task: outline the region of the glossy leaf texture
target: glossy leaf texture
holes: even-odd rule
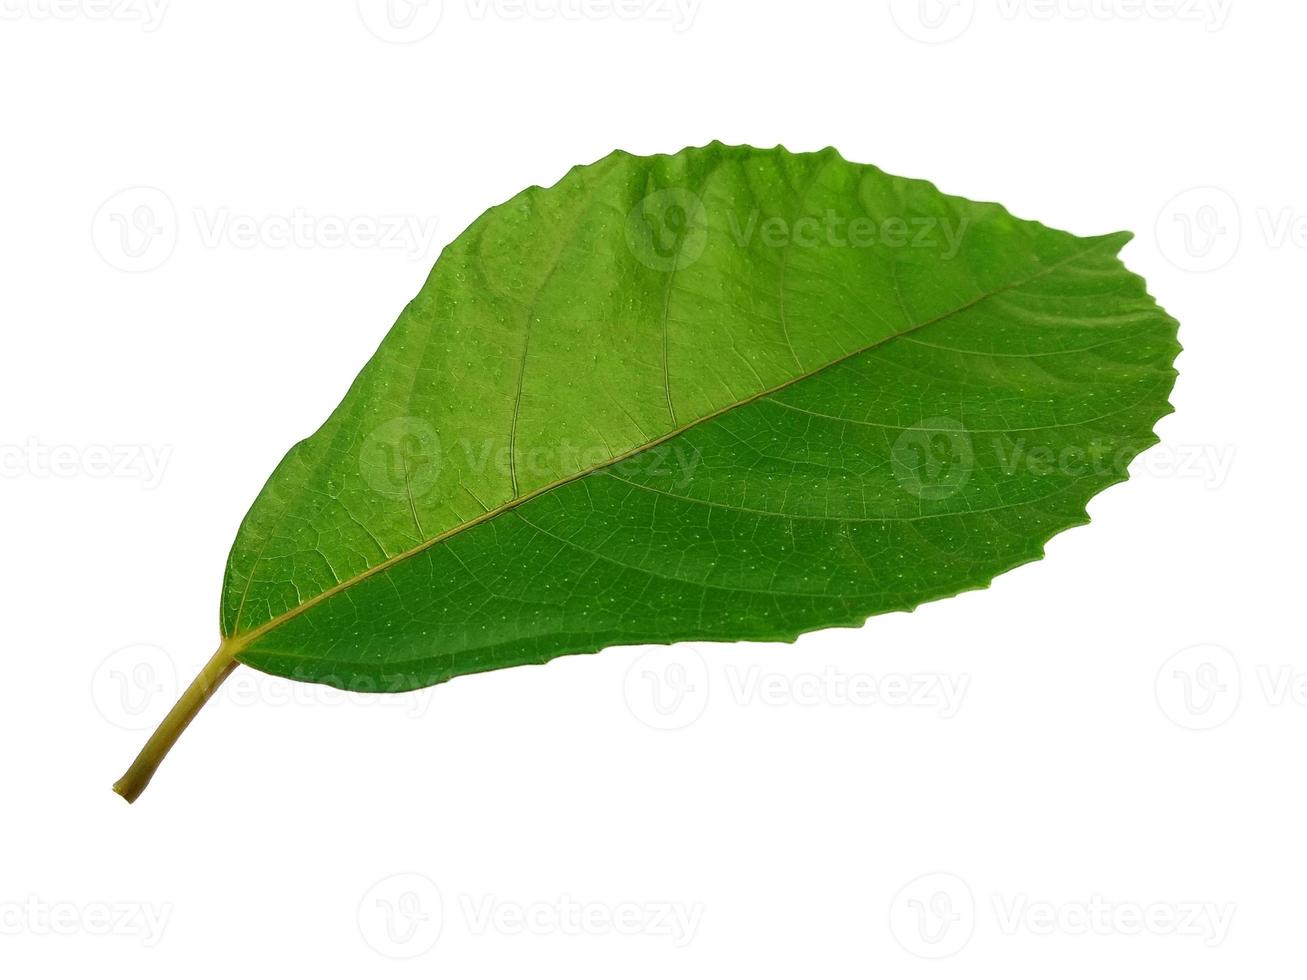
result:
[[[409,690],[462,675],[620,645],[698,640],[782,640],[985,586],[999,573],[1039,557],[1052,534],[1085,522],[1089,498],[1122,478],[1169,408],[1178,328],[1116,256],[1130,235],[1082,238],[843,159],[835,150],[804,154],[714,144],[656,157],[616,153],[489,210],[452,243],[330,419],[280,463],[242,525],[228,564],[221,629],[237,660],[270,673],[357,690]]]

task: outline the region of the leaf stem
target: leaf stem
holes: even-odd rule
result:
[[[221,684],[237,666],[236,651],[229,641],[224,641],[213,656],[186,690],[147,742],[126,772],[113,786],[113,790],[130,803],[134,802],[145,789],[164,758],[187,727]]]

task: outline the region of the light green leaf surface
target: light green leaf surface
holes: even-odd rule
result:
[[[1128,460],[1151,444],[1175,376],[1176,326],[1116,256],[1130,235],[1080,238],[839,157],[714,144],[668,156],[613,155],[489,210],[444,251],[430,276],[323,428],[289,452],[253,505],[232,549],[222,601],[223,661],[354,690],[407,690],[478,672],[621,644],[784,639],[987,585],[996,574],[1038,557],[1051,535],[1086,521],[1086,501],[1125,476]]]

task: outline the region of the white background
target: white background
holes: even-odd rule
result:
[[[155,3],[133,0],[0,0],[0,288],[4,679],[0,686],[0,969],[10,976],[669,977],[1282,976],[1301,968],[1307,846],[1302,829],[1302,450],[1303,280],[1307,225],[1301,67],[1307,8],[1269,0],[1013,0],[941,3],[578,0],[446,0],[390,21],[383,1]],[[278,458],[332,409],[445,244],[487,207],[618,147],[649,154],[714,140],[841,153],[1084,235],[1135,229],[1124,257],[1182,324],[1181,375],[1159,445],[1090,507],[1094,523],[1054,539],[1046,560],[1004,576],[990,589],[781,646],[684,647],[651,662],[634,648],[475,677],[380,703],[239,671],[188,732],[140,803],[129,808],[108,787],[213,648],[222,565],[238,522]],[[308,231],[289,244],[279,234],[297,214]],[[405,230],[385,246],[372,233],[399,220]]]

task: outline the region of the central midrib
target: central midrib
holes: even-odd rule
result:
[[[990,299],[1023,287],[1051,273],[1112,244],[1114,238],[1106,237],[1088,248],[1043,268],[1025,279],[1005,285],[981,295],[954,309],[911,326],[843,355],[815,369],[728,405],[672,430],[648,442],[593,466],[516,497],[472,519],[450,528],[417,545],[343,581],[301,604],[244,633],[237,633],[224,639],[235,658],[252,642],[332,597],[457,535],[489,521],[542,495],[647,451],[700,425],[760,399],[776,393],[888,343],[967,311]]]

